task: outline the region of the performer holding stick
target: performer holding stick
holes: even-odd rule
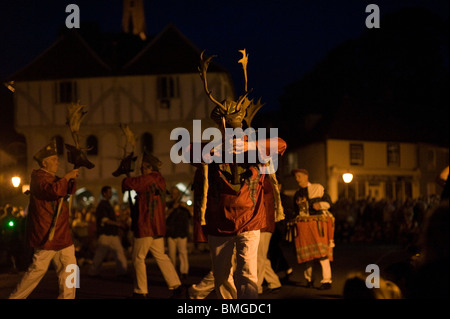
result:
[[[33,158],[38,162],[40,168],[31,173],[29,213],[27,223],[27,243],[34,248],[33,262],[9,298],[14,299],[23,299],[27,298],[47,272],[50,262],[54,263],[59,280],[59,299],[75,299],[75,287],[68,288],[65,281],[70,272],[66,272],[66,267],[71,264],[76,264],[75,251],[71,235],[69,220],[69,210],[64,199],[68,194],[72,194],[75,189],[75,182],[69,187],[69,181],[78,178],[79,169],[73,169],[60,178],[56,176],[59,164],[55,140],[36,153]],[[52,239],[49,238],[52,233]]]
[[[79,167],[93,168],[94,164],[89,161],[85,153],[80,147],[78,134],[82,118],[87,113],[84,109],[84,105],[74,104],[68,108],[67,124],[71,132],[76,146],[65,144],[68,151],[68,162],[74,165],[74,169],[65,174],[62,178],[57,177],[56,173],[59,167],[59,159],[55,139],[36,153],[34,158],[41,168],[32,171],[30,186],[30,201],[26,232],[28,244],[35,249],[32,263],[9,298],[14,299],[25,299],[34,290],[47,271],[51,260],[54,264],[59,281],[59,299],[74,299],[76,285],[67,285],[66,279],[71,272],[66,272],[68,265],[76,265],[75,249],[73,242],[69,220],[71,200],[67,206],[66,196],[70,197],[75,191],[75,180],[79,175]]]

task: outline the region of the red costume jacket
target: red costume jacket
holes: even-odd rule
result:
[[[56,214],[60,200],[68,194],[73,194],[75,187],[75,182],[70,187],[68,181],[64,178],[60,178],[41,169],[33,170],[31,175],[30,190],[30,201],[26,227],[27,241],[30,246],[38,249],[53,250],[60,250],[73,244],[69,219],[69,211],[67,206],[67,202],[63,200],[60,214],[56,222],[54,238],[50,241],[47,240],[53,219]]]
[[[137,191],[137,201],[138,209],[132,215],[132,227],[135,238],[150,237],[156,237],[165,236],[166,231],[165,216],[165,197],[166,187],[165,180],[159,172],[154,171],[149,174],[136,177],[128,177],[123,180],[122,185],[122,191],[133,190]]]
[[[234,236],[246,231],[261,230],[267,226],[263,192],[264,174],[260,174],[258,166],[254,164],[240,164],[241,170],[246,170],[247,172],[239,190],[233,187],[228,180],[228,176],[230,171],[230,164],[222,164],[212,163],[208,165],[208,176],[209,184],[206,213],[205,215],[206,223],[203,229],[208,235],[223,236]],[[286,142],[278,137],[277,142],[278,147],[276,151],[277,155],[282,155],[286,148]],[[266,139],[266,150],[269,150],[271,139]],[[199,164],[192,164],[198,167]]]

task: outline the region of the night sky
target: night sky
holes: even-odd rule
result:
[[[220,1],[194,0],[171,0],[157,1],[147,0],[144,5],[146,12],[147,33],[156,35],[171,21],[201,50],[206,49],[207,53],[218,55],[217,62],[227,67],[233,75],[235,82],[242,81],[242,72],[237,61],[240,57],[239,49],[246,48],[249,55],[249,87],[253,87],[255,94],[261,93],[270,107],[276,107],[278,97],[282,92],[284,86],[301,77],[330,50],[343,41],[357,37],[366,29],[365,20],[369,13],[364,12],[368,3],[375,3],[380,7],[381,16],[407,6],[422,6],[448,17],[448,0],[414,0],[366,1],[356,0],[324,1],[269,1],[253,0],[249,1],[235,0]],[[79,6],[81,15],[81,29],[85,20],[98,22],[102,31],[121,31],[122,0],[77,0],[73,1],[49,0],[32,1],[31,0],[0,1],[0,62],[0,78],[4,78],[26,65],[55,41],[58,28],[63,25],[68,14],[64,11],[67,4],[74,3]]]
[[[374,3],[380,7],[381,17],[406,7],[424,7],[448,20],[449,0],[392,0],[366,1],[359,0],[321,1],[229,0],[225,1],[199,0],[146,0],[144,6],[146,13],[147,34],[155,35],[162,31],[167,24],[172,23],[200,50],[206,49],[207,55],[218,55],[215,61],[226,67],[232,75],[238,96],[243,92],[243,75],[241,65],[237,63],[241,56],[238,50],[246,48],[249,55],[248,74],[248,86],[253,89],[253,97],[262,97],[266,105],[262,111],[279,108],[278,99],[287,85],[302,78],[308,72],[335,47],[345,41],[357,38],[366,30],[365,20],[369,14],[365,12],[367,4]],[[99,23],[102,32],[121,32],[122,0],[77,0],[73,1],[49,0],[32,1],[28,0],[0,1],[0,79],[4,79],[29,63],[56,40],[58,30],[64,23],[67,16],[65,9],[68,4],[74,3],[80,7],[82,29],[83,22],[92,21]]]

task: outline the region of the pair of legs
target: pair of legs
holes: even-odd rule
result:
[[[204,276],[200,282],[191,286],[188,291],[190,299],[205,299],[215,288],[215,280],[214,275],[212,269]],[[231,272],[228,281],[226,285],[218,289],[222,299],[237,299],[237,294],[236,289],[234,285],[233,272]]]
[[[158,266],[170,290],[173,290],[182,285],[172,262],[165,252],[164,243],[164,237],[159,237],[155,238],[151,237],[145,237],[141,238],[135,238],[132,254],[132,259],[136,274],[136,277],[134,285],[134,293],[141,294],[148,294],[147,273],[145,260],[148,253],[150,251],[155,259]]]
[[[271,262],[268,257],[269,244],[273,233],[267,232],[260,232],[260,239],[258,249],[258,261],[257,259],[258,267],[258,278],[257,285],[259,294],[263,293],[262,285],[264,280],[266,280],[269,289],[276,289],[281,287],[281,283],[278,276],[274,271],[271,265]]]
[[[324,257],[319,259],[320,264],[322,269],[322,278],[321,283],[324,284],[326,283],[331,284],[332,282],[332,278],[330,261],[328,258]],[[314,260],[309,261],[305,262],[305,266],[306,268],[304,272],[304,276],[305,278],[308,282],[312,282],[312,276],[313,266]]]
[[[93,263],[89,270],[89,275],[94,276],[99,274],[101,266],[103,261],[106,257],[109,252],[112,251],[114,255],[116,263],[116,275],[123,275],[127,273],[127,261],[121,241],[119,236],[107,235],[101,234],[98,239],[96,251],[93,259]]]
[[[72,268],[67,266],[76,266],[75,249],[73,245],[57,251],[53,250],[42,250],[36,249],[33,256],[33,261],[19,283],[9,297],[9,299],[25,299],[29,296],[39,283],[46,273],[51,261],[54,264],[58,278],[58,282],[59,290],[58,299],[75,299],[76,287],[69,279],[69,275],[73,274],[73,272],[68,270],[73,269],[77,269],[77,267]],[[79,273],[74,275],[78,277]]]
[[[179,266],[179,270],[181,275],[187,275],[189,270],[188,250],[187,247],[187,237],[179,237],[175,238],[169,237],[167,239],[168,249],[168,253],[169,257],[174,265],[177,265],[177,253],[178,251]]]
[[[216,293],[219,299],[225,299],[224,288],[231,296],[234,288],[236,290],[236,297],[239,299],[254,299],[258,298],[257,280],[257,256],[260,233],[259,229],[254,231],[249,231],[233,236],[208,236],[208,241],[210,248],[213,274],[215,279],[215,285]],[[233,262],[234,257],[236,262],[234,274],[234,287],[230,283],[230,273],[232,276]]]

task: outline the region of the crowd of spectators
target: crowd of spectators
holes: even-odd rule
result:
[[[335,242],[350,243],[364,243],[387,244],[412,245],[417,241],[427,211],[439,204],[439,196],[433,196],[428,198],[408,199],[401,201],[396,201],[388,199],[375,200],[366,198],[357,200],[341,199],[335,202],[330,210],[335,217]],[[22,207],[5,206],[0,208],[0,224],[1,228],[0,241],[0,265],[10,267],[11,271],[24,270],[32,253],[23,244],[25,233],[24,223],[26,212]],[[96,229],[95,206],[72,211],[71,222],[76,253],[80,265],[91,262],[95,252],[96,242]],[[119,221],[129,228],[121,228],[121,239],[127,258],[131,253],[133,237],[130,227],[131,223],[130,210],[128,206],[115,204],[114,209]]]
[[[33,250],[25,245],[25,236],[26,210],[21,207],[12,206],[8,204],[0,208],[0,272],[16,272],[25,270],[31,261]],[[95,211],[96,206],[86,208],[76,209],[72,211],[70,224],[72,225],[73,238],[76,251],[76,256],[80,266],[91,263],[95,252],[97,239]],[[114,207],[118,220],[129,226],[131,225],[130,211],[128,207],[116,204]],[[127,257],[131,255],[132,240],[133,236],[129,227],[121,230],[122,243]]]
[[[356,200],[345,199],[341,199],[335,202],[330,210],[335,217],[335,239],[337,242],[360,243],[392,244],[409,245],[416,243],[423,224],[426,212],[438,205],[440,200],[440,196],[432,196],[413,199],[409,198],[403,201],[399,200],[384,199],[378,200],[368,198]]]

